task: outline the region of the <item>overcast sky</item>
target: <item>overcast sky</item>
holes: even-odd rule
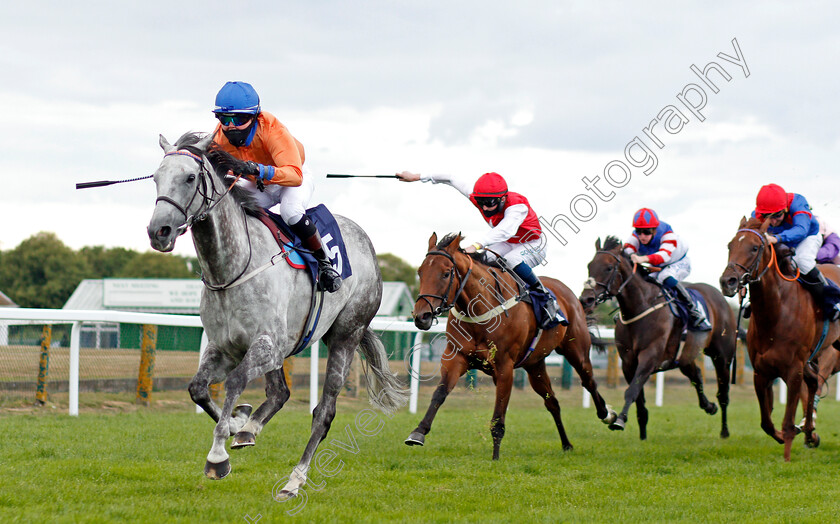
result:
[[[743,215],[751,211],[758,188],[769,181],[805,195],[817,213],[840,227],[837,168],[840,107],[840,10],[835,2],[740,2],[741,7],[709,2],[405,1],[328,2],[165,2],[150,0],[132,6],[107,2],[18,2],[6,5],[0,23],[3,189],[0,193],[0,249],[8,250],[39,231],[52,231],[73,249],[95,245],[150,250],[146,230],[156,198],[151,180],[76,192],[76,182],[150,175],[161,161],[158,133],[173,141],[184,132],[213,130],[211,110],[216,92],[228,80],[250,81],[261,96],[262,107],[276,115],[305,146],[308,174],[317,178],[316,200],[362,224],[380,253],[391,252],[419,266],[431,232],[463,231],[468,236],[486,228],[478,212],[453,188],[387,180],[326,180],[325,173],[388,174],[404,170],[474,177],[488,171],[500,172],[567,241],[565,246],[549,232],[549,262],[537,272],[564,280],[577,294],[581,289],[597,236],[629,234],[634,210],[651,206],[689,243],[693,269],[690,280],[715,284],[726,263],[726,247]],[[625,147],[637,137],[656,156],[657,166],[647,176],[625,156]],[[701,70],[715,61],[731,79],[713,70],[707,74],[717,93],[691,70],[692,64]],[[695,114],[677,98],[687,85],[686,103],[700,105],[702,95],[689,84],[702,88],[706,105]],[[629,179],[618,164],[610,172],[614,185],[605,180],[604,168],[617,159],[629,168]],[[175,253],[194,255],[190,238],[180,238]],[[646,152],[637,145],[629,153],[642,161]],[[554,219],[565,214],[579,232]],[[601,192],[585,189],[584,176]],[[644,131],[645,127],[660,140],[660,148]]]

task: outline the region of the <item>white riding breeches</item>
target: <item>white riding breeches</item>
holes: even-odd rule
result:
[[[673,277],[679,282],[681,282],[689,276],[691,269],[691,265],[689,257],[686,255],[680,260],[663,268],[662,270],[655,274],[655,278],[661,285],[669,277]]]
[[[487,254],[488,259],[492,260],[496,258],[494,253],[496,253],[504,259],[509,267],[513,268],[523,262],[532,268],[540,264],[545,260],[546,254],[545,242],[541,238],[527,243],[518,243],[502,242],[491,244],[485,247],[489,250]]]
[[[806,237],[795,248],[795,254],[793,258],[802,274],[806,274],[816,267],[816,256],[822,244],[822,236],[817,234]]]
[[[250,191],[257,200],[260,206],[269,209],[273,212],[279,214],[287,224],[292,225],[296,223],[302,218],[314,192],[314,177],[308,173],[304,172],[301,186],[290,186],[266,185],[264,193],[259,190],[254,183],[240,178],[239,184]]]

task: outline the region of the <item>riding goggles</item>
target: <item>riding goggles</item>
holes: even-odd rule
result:
[[[252,119],[254,115],[247,113],[215,113],[216,117],[222,125],[229,126],[233,125],[238,127],[244,125]]]
[[[655,228],[635,228],[635,231],[636,235],[653,235],[655,231]]]
[[[785,210],[781,210],[771,214],[764,214],[760,217],[762,220],[783,218],[784,214],[785,214]]]
[[[478,205],[485,207],[495,207],[501,203],[501,197],[475,197],[475,200]]]

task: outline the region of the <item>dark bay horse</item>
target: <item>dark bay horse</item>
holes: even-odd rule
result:
[[[224,176],[228,169],[218,169],[209,159],[212,137],[187,133],[171,146],[162,135],[159,143],[166,154],[154,175],[158,196],[148,229],[152,247],[165,253],[172,250],[179,235],[191,230],[205,286],[201,295],[200,314],[209,343],[189,387],[190,396],[216,423],[212,444],[204,470],[208,478],[221,479],[232,470],[224,443],[233,435],[232,449],[251,446],[266,423],[281,409],[290,394],[282,369],[283,363],[305,333],[314,291],[309,274],[288,267],[270,230],[253,214],[261,211],[253,198]],[[371,402],[387,413],[405,404],[407,394],[389,368],[386,350],[369,325],[381,302],[382,287],[381,276],[372,244],[362,229],[347,218],[336,216],[354,272],[337,293],[323,295],[323,308],[311,340],[323,340],[329,348],[322,399],[313,413],[311,436],[286,485],[276,495],[279,500],[295,496],[307,478],[309,466],[317,448],[327,434],[336,411],[336,399],[346,379],[356,348],[363,354]],[[249,380],[266,375],[266,401],[252,413],[249,405],[234,406]],[[221,408],[210,398],[209,385],[224,380],[226,396]]]
[[[806,442],[816,446],[819,438],[813,430],[812,407],[818,383],[817,364],[829,346],[840,349],[840,322],[830,322],[824,337],[822,304],[815,304],[812,295],[791,276],[785,276],[780,269],[776,251],[765,236],[770,221],[742,218],[738,230],[728,246],[729,254],[728,263],[720,279],[721,290],[728,296],[733,296],[744,287],[748,287],[752,312],[747,334],[747,349],[754,371],[754,385],[760,408],[762,429],[779,443],[784,444],[784,459],[789,462],[793,439],[800,430],[793,423],[804,380],[808,392],[805,408],[805,424]],[[773,406],[772,384],[777,377],[787,384],[787,402],[781,431],[776,430],[771,417]],[[833,265],[819,265],[820,270],[833,281],[840,282],[840,268]],[[814,365],[806,364],[814,354]]]
[[[685,323],[672,314],[660,287],[644,278],[648,271],[633,264],[623,251],[621,240],[609,235],[602,248],[600,238],[596,242],[596,254],[588,266],[589,278],[579,299],[588,312],[596,305],[612,297],[617,297],[620,309],[619,320],[616,324],[615,337],[617,349],[622,361],[622,370],[628,385],[625,395],[625,405],[609,429],[624,430],[630,405],[635,402],[641,440],[646,438],[648,416],[643,387],[653,373],[679,368],[696,389],[700,407],[711,416],[717,412],[717,406],[704,395],[701,371],[694,362],[701,350],[711,358],[715,368],[718,386],[717,396],[721,409],[721,438],[728,438],[727,409],[729,401],[730,364],[735,354],[736,342],[735,315],[719,291],[705,284],[686,284],[686,288],[696,290],[705,298],[709,311],[708,319],[712,327],[712,331],[688,331],[681,349],[680,342]]]
[[[462,375],[470,369],[478,369],[491,376],[496,386],[496,400],[491,425],[494,461],[499,458],[500,444],[505,432],[505,416],[512,388],[515,367],[523,367],[528,374],[531,387],[544,401],[544,405],[553,417],[565,451],[572,449],[561,420],[560,406],[554,394],[544,360],[553,350],[563,355],[579,375],[583,385],[592,395],[598,418],[608,425],[617,416],[599,394],[589,358],[590,338],[584,313],[574,294],[562,282],[549,278],[541,278],[544,285],[555,293],[559,304],[569,321],[569,327],[560,325],[542,332],[536,344],[531,345],[539,331],[531,305],[516,300],[518,291],[516,282],[507,272],[477,262],[459,248],[461,235],[449,234],[439,241],[434,233],[429,240],[428,252],[418,271],[420,278],[419,296],[414,308],[415,325],[427,331],[437,315],[449,312],[446,331],[447,345],[441,360],[441,378],[425,416],[405,442],[409,445],[423,445],[437,412]]]

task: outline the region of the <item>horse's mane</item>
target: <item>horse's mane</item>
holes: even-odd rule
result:
[[[198,156],[207,156],[214,170],[215,175],[225,188],[229,186],[231,182],[226,176],[229,170],[235,173],[243,172],[244,163],[221,149],[215,142],[211,142],[207,149],[203,150],[196,144],[206,137],[206,134],[194,132],[185,132],[174,144],[175,150],[185,150]],[[238,185],[234,185],[230,192],[235,201],[248,212],[255,213],[261,212],[262,208],[251,193]]]

